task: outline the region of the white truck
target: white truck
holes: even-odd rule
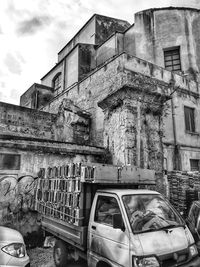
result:
[[[37,209],[42,215],[42,226],[45,231],[55,236],[57,239],[54,249],[54,260],[57,267],[71,266],[69,262],[83,258],[87,261],[88,267],[159,267],[184,266],[191,267],[200,266],[200,260],[198,256],[198,252],[191,234],[183,219],[165,198],[160,193],[146,189],[140,189],[141,185],[155,185],[154,172],[149,170],[144,170],[129,166],[129,167],[118,168],[114,166],[96,166],[82,166],[80,171],[76,171],[76,167],[64,167],[58,171],[57,177],[47,174],[47,177],[40,179],[37,189],[36,203]]]

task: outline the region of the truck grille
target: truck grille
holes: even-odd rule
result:
[[[188,261],[189,257],[189,255],[188,251],[184,251],[186,250],[183,251],[174,253],[159,257],[160,261],[162,267],[169,267],[178,266]]]

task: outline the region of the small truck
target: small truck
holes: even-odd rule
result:
[[[36,194],[36,207],[38,211],[42,216],[42,226],[45,232],[56,237],[56,241],[53,253],[55,264],[58,267],[71,266],[71,262],[81,259],[85,259],[89,267],[167,267],[174,266],[191,267],[200,266],[200,260],[198,256],[198,252],[192,236],[184,221],[177,211],[171,205],[166,198],[156,191],[150,189],[155,186],[155,175],[154,171],[141,169],[130,166],[119,167],[107,165],[96,164],[83,166],[76,164],[68,164],[68,166],[49,168],[45,174],[39,179]]]
[[[193,202],[190,208],[188,213],[188,217],[186,218],[186,222],[194,238],[199,254],[200,254],[200,200],[197,200]]]

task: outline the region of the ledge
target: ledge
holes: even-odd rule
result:
[[[73,154],[96,155],[101,156],[106,155],[106,151],[103,147],[99,147],[86,145],[78,145],[74,143],[60,142],[52,141],[36,140],[32,139],[32,140],[27,138],[23,140],[20,138],[18,139],[17,137],[13,138],[2,136],[0,136],[0,147],[2,148],[19,149],[26,151],[37,151],[37,153],[49,153],[66,155],[70,154],[75,155]]]

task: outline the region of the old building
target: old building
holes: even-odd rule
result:
[[[199,10],[190,8],[180,8],[170,7],[168,8],[152,9],[139,12],[135,16],[135,23],[130,26],[127,22],[115,20],[97,15],[93,16],[74,37],[58,54],[58,63],[41,80],[41,85],[33,85],[21,98],[21,105],[55,113],[64,98],[72,99],[78,106],[90,112],[92,117],[91,134],[92,141],[105,146],[105,137],[103,137],[105,116],[97,103],[121,87],[125,86],[128,81],[123,80],[126,75],[128,79],[135,79],[136,75],[144,76],[151,81],[149,85],[152,90],[151,82],[155,83],[158,88],[160,83],[170,90],[169,97],[167,114],[164,118],[164,134],[163,138],[164,150],[164,169],[199,170],[200,149],[199,134],[200,129],[199,116],[199,72],[200,66],[199,49],[199,31],[200,15]],[[135,144],[132,144],[128,150],[124,148],[122,154],[134,155]],[[134,163],[134,160],[130,161],[128,159],[122,160],[121,156],[115,162]],[[115,153],[120,154],[118,146],[113,145],[116,149]],[[92,29],[93,23],[97,23],[98,27]],[[137,83],[133,81],[134,92]],[[96,40],[89,38],[96,35]],[[112,30],[108,27],[110,20]],[[148,151],[148,149],[140,147],[144,151]],[[30,99],[30,89],[33,95]],[[141,89],[145,88],[142,83]],[[116,137],[114,142],[118,143]]]
[[[29,178],[31,186],[40,168],[55,165],[61,165],[66,162],[102,162],[123,165],[131,165],[156,170],[158,190],[163,188],[163,170],[199,170],[200,150],[200,134],[199,74],[200,65],[199,46],[199,37],[200,10],[188,8],[170,8],[152,9],[140,12],[135,15],[135,23],[131,25],[125,21],[95,14],[66,45],[58,54],[58,62],[49,72],[42,77],[41,84],[33,84],[21,97],[19,106],[10,105],[5,103],[0,104],[1,113],[0,128],[0,166],[1,188],[4,198],[0,201],[5,205],[0,209],[3,219],[8,210],[14,211],[18,206],[23,207],[22,201],[13,206],[7,199],[12,199],[13,191],[18,194],[16,184],[24,179],[24,184]],[[24,199],[30,198],[24,194]]]

